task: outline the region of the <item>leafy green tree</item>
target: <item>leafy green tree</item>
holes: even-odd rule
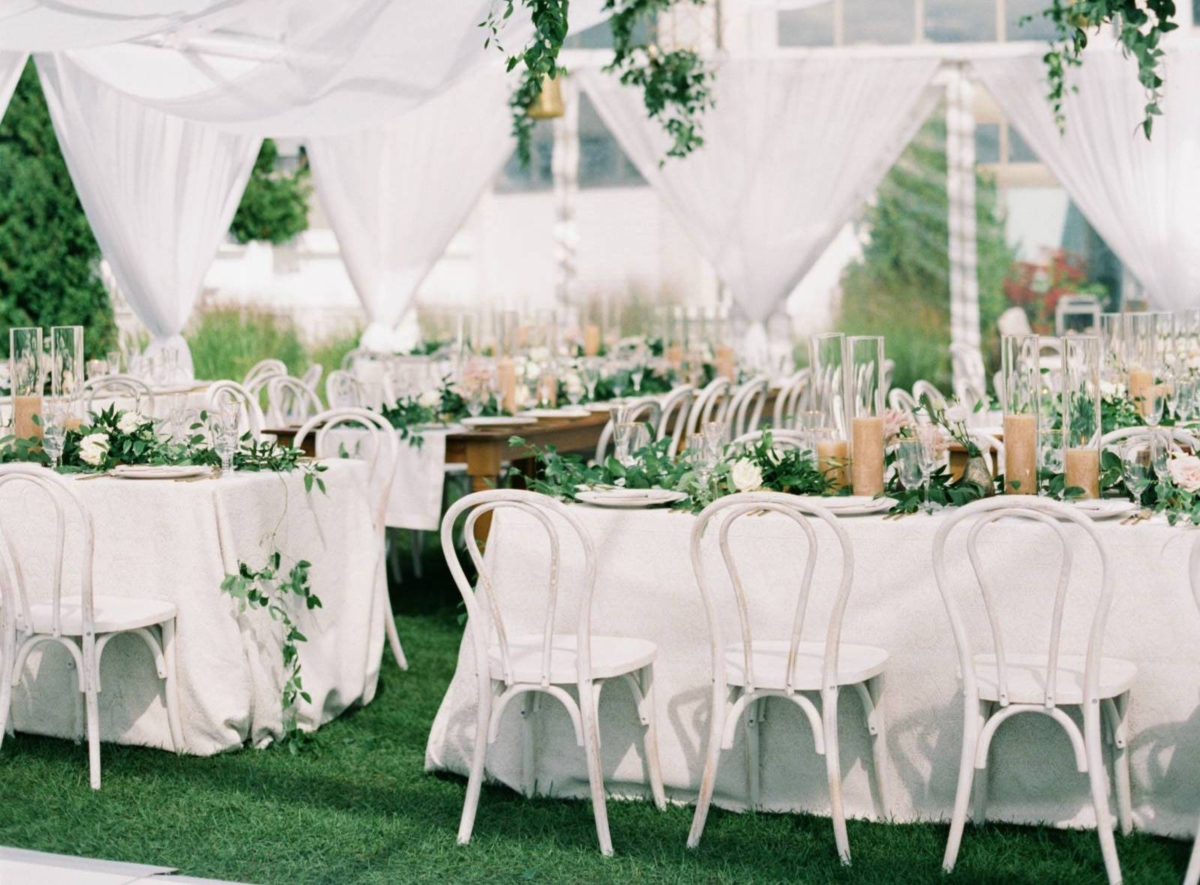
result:
[[[886,334],[887,356],[897,362],[893,383],[909,389],[915,380],[925,378],[948,390],[950,379],[948,345],[950,340],[947,167],[944,117],[934,116],[924,126],[880,184],[876,201],[865,213],[870,235],[861,258],[843,272],[840,329],[849,334]],[[997,346],[995,321],[1007,306],[1003,284],[1015,259],[1015,252],[1007,243],[994,182],[987,176],[976,174],[977,263],[981,322],[985,354],[994,361]]]
[[[62,157],[32,60],[28,63],[0,125],[0,332],[14,326],[84,325],[86,353],[96,355],[111,347],[116,335],[110,300],[98,276],[100,252]],[[8,353],[8,334],[0,334],[0,351]]]
[[[250,178],[229,230],[239,244],[259,240],[275,244],[287,243],[308,228],[308,200],[311,188],[306,158],[302,152],[300,166],[292,173],[277,172],[278,150],[274,140],[264,139]]]

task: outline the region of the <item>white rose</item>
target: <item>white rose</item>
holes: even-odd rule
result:
[[[82,438],[79,447],[80,458],[88,465],[97,466],[102,463],[108,451],[108,439],[106,435],[101,433],[94,433]]]
[[[752,491],[761,487],[763,480],[762,469],[750,459],[740,459],[733,464],[731,471],[731,479],[736,489],[740,492]]]
[[[1101,381],[1100,385],[1100,389],[1102,397],[1107,399],[1116,398],[1120,398],[1124,396],[1124,385],[1116,382],[1105,381]]]
[[[441,403],[441,395],[439,391],[435,390],[429,390],[422,393],[418,400],[418,404],[422,407],[432,409],[438,408]]]
[[[968,418],[970,413],[967,407],[961,404],[956,404],[946,408],[945,413],[945,419],[951,423],[958,423],[965,422]]]
[[[117,423],[117,427],[122,433],[129,434],[133,433],[147,421],[139,413],[126,411],[121,414]]]
[[[519,384],[514,388],[513,395],[514,406],[519,409],[523,408],[530,402],[530,398],[527,387],[523,384]]]

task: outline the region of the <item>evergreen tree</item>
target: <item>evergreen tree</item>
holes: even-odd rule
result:
[[[115,342],[115,327],[110,301],[98,275],[100,252],[69,175],[56,138],[32,60],[27,65],[0,124],[0,333],[14,326],[84,325],[86,354],[99,356]],[[0,334],[0,353],[8,353],[8,334]]]
[[[230,232],[237,242],[242,243],[258,240],[276,244],[286,243],[308,228],[308,200],[310,189],[306,156],[302,151],[299,166],[293,173],[277,172],[278,148],[272,139],[264,139],[249,181],[231,225]]]

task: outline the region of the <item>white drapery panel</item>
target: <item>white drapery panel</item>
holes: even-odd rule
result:
[[[230,9],[248,7],[255,0],[88,0],[81,2],[64,3],[59,0],[5,0],[0,6],[0,50],[48,51],[101,45],[135,39],[174,28],[193,27],[229,13]]]
[[[812,58],[725,61],[716,74],[715,107],[705,113],[702,123],[705,146],[685,160],[670,159],[660,166],[668,145],[658,121],[648,119],[640,91],[620,86],[612,76],[593,68],[578,71],[583,87],[626,154],[665,201],[765,340],[760,326],[800,281],[839,230],[873,190],[928,114],[938,95],[928,88],[940,62],[932,58],[854,59]]]
[[[1152,140],[1147,143],[1139,127],[1146,98],[1136,79],[1133,63],[1114,49],[1088,50],[1081,68],[1070,70],[1068,79],[1079,91],[1068,92],[1065,100],[1066,132],[1061,135],[1046,99],[1045,67],[1039,58],[979,59],[972,65],[1006,116],[1052,172],[1100,235],[1146,288],[1150,303],[1161,309],[1178,309],[1200,304],[1200,106],[1195,99],[1200,82],[1200,49],[1191,44],[1169,46],[1164,59],[1166,94],[1162,104],[1164,115],[1155,120]]]
[[[156,349],[168,344],[180,350],[182,363],[191,375],[191,355],[180,333],[192,311],[205,274],[231,222],[248,179],[260,142],[256,138],[225,133],[162,113],[131,100],[99,83],[62,56],[38,55],[37,64],[58,141],[90,225],[122,291],[137,316],[149,328]]]
[[[28,57],[26,53],[20,52],[6,52],[0,51],[0,118],[2,118],[22,73]]]
[[[510,134],[511,116],[505,100],[511,83],[501,72],[488,72],[476,75],[388,127],[309,140],[308,145],[315,187],[335,231],[347,269],[372,324],[363,338],[364,346],[382,350],[395,346],[394,332],[424,279],[515,146]]]

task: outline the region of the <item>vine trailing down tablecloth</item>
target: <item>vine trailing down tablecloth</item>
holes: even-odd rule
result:
[[[331,462],[322,477],[329,493],[306,492],[303,473],[236,473],[232,478],[184,483],[112,479],[78,480],[76,487],[93,516],[96,531],[94,577],[96,594],[164,598],[178,605],[177,643],[180,705],[186,752],[203,756],[282,736],[281,688],[286,677],[280,653],[279,626],[263,611],[240,613],[236,601],[220,590],[223,578],[242,561],[259,566],[275,544],[287,559],[308,559],[312,564],[310,580],[324,607],[309,612],[300,607],[293,614],[308,640],[299,646],[304,669],[304,687],[313,702],[298,705],[299,726],[309,729],[329,721],[352,705],[369,703],[374,697],[383,650],[385,577],[382,550],[372,525],[365,467],[360,461]],[[146,648],[135,635],[115,638],[105,651],[101,667],[100,719],[102,740],[170,749],[171,742],[161,688]],[[44,645],[32,654],[13,698],[16,730],[65,737],[76,736],[73,675],[64,650]],[[15,529],[26,534],[19,542],[46,545],[46,555],[37,559],[46,567],[53,553],[43,514],[34,509]],[[40,568],[28,577],[33,585],[50,591]]]
[[[962,701],[956,677],[957,657],[945,610],[932,574],[932,541],[942,518],[917,515],[896,522],[873,516],[843,518],[855,546],[855,575],[842,641],[880,645],[890,653],[884,698],[889,764],[890,813],[898,822],[948,818],[954,797],[961,744]],[[1182,835],[1194,830],[1200,774],[1200,621],[1188,582],[1187,558],[1200,533],[1155,520],[1135,526],[1098,525],[1111,553],[1115,593],[1103,652],[1136,662],[1140,671],[1130,694],[1134,825],[1155,834]],[[689,560],[690,514],[664,511],[618,512],[576,507],[595,544],[599,564],[592,624],[595,634],[649,638],[659,646],[656,674],[659,754],[668,794],[678,800],[695,801],[709,722],[711,663],[703,606]],[[992,748],[989,820],[1094,826],[1086,776],[1076,772],[1067,737],[1047,716],[1021,716],[1001,726]],[[1044,647],[1057,564],[1055,548],[1030,525],[1010,523],[992,527],[1000,536],[995,546],[983,548],[1009,633],[1010,652]],[[756,638],[785,638],[803,565],[794,529],[777,517],[762,517],[734,529],[734,547],[750,599]],[[824,761],[815,755],[804,715],[785,701],[772,702],[762,733],[762,795],[766,810],[829,813]],[[548,555],[544,538],[524,516],[506,512],[496,517],[487,550],[510,634],[540,631]],[[474,740],[476,683],[470,638],[461,647],[458,668],[428,737],[426,768],[467,773]],[[603,769],[612,796],[647,796],[640,727],[624,686],[605,688],[600,705]],[[586,765],[563,709],[544,703],[538,725],[537,791],[547,796],[587,798]],[[871,750],[858,699],[847,691],[839,708],[844,794],[848,816],[876,817],[869,781]],[[519,713],[510,709],[487,756],[487,775],[519,790],[522,780],[522,731]],[[1063,652],[1078,652],[1087,635],[1078,601],[1095,596],[1096,556],[1079,555],[1066,616]],[[733,750],[724,752],[716,786],[716,804],[737,810],[746,808],[745,753],[740,729]],[[583,557],[575,544],[564,541],[558,631],[574,632]],[[805,637],[823,631],[840,569],[827,561],[818,565]],[[978,592],[963,590],[964,614],[980,642],[986,629]],[[952,546],[947,573],[965,589],[969,573],[964,548]],[[726,627],[737,622],[725,578],[714,587]]]

